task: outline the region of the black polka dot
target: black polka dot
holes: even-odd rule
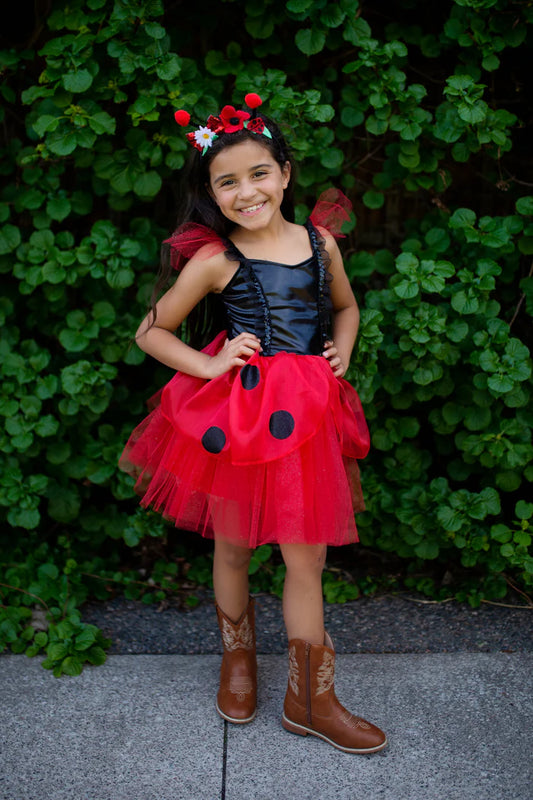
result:
[[[260,379],[260,375],[258,367],[254,365],[246,365],[241,369],[240,376],[242,385],[245,390],[250,390],[254,388],[258,385]]]
[[[204,448],[209,452],[213,454],[217,454],[221,452],[226,442],[226,437],[222,429],[213,425],[212,427],[208,428],[204,434],[201,441]]]
[[[291,435],[294,429],[295,423],[293,416],[288,411],[283,410],[272,413],[269,423],[269,429],[272,436],[277,439],[286,439]]]

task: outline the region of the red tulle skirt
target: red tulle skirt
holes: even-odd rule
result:
[[[269,542],[341,545],[357,541],[354,511],[364,510],[357,460],[366,456],[369,448],[369,435],[358,395],[347,381],[336,379],[325,357],[280,353],[268,358],[255,353],[243,368],[236,368],[210,382],[178,372],[157,397],[160,402],[131,435],[118,465],[136,478],[136,491],[142,496],[141,504],[162,513],[180,528],[252,548]],[[226,333],[222,333],[203,351],[213,356],[223,346]]]

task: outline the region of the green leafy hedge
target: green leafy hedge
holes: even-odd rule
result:
[[[533,306],[533,197],[528,191],[530,125],[524,76],[529,72],[532,8],[528,3],[499,0],[459,0],[442,6],[411,0],[373,5],[350,0],[236,0],[186,8],[153,0],[73,0],[67,5],[56,2],[46,20],[29,20],[2,48],[0,265],[5,287],[0,303],[1,341],[0,507],[5,568],[1,577],[0,642],[31,654],[47,649],[47,667],[75,674],[85,661],[99,663],[103,645],[75,610],[96,587],[95,573],[119,581],[122,544],[135,548],[149,537],[164,541],[168,529],[157,517],[138,512],[130,481],[115,466],[128,433],[144,412],[144,401],[170,374],[143,355],[130,340],[153,284],[160,240],[172,229],[178,176],[189,147],[171,115],[176,107],[190,108],[199,119],[253,90],[262,94],[267,112],[281,121],[299,164],[298,218],[303,221],[320,189],[337,184],[354,200],[357,220],[344,243],[346,266],[363,309],[359,346],[348,375],[361,393],[372,431],[373,449],[362,473],[369,511],[359,518],[362,544],[401,556],[415,569],[427,561],[469,569],[478,581],[475,598],[504,596],[506,574],[527,588],[533,581],[531,547],[533,463],[530,354]],[[47,634],[27,624],[38,605],[55,625]],[[63,652],[58,642],[75,642]]]

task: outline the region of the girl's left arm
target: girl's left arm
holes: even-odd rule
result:
[[[345,271],[341,254],[333,236],[326,235],[326,248],[331,260],[329,270],[333,278],[330,284],[331,297],[333,308],[333,341],[326,343],[323,354],[328,360],[335,376],[342,377],[348,368],[359,326],[360,312],[349,281]]]

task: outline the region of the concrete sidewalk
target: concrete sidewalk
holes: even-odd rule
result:
[[[80,677],[56,679],[35,660],[13,655],[0,656],[0,800],[308,800],[507,800],[530,800],[533,796],[532,741],[533,719],[532,682],[533,653],[481,654],[339,655],[337,661],[336,690],[341,700],[352,710],[384,727],[391,743],[383,752],[368,756],[343,754],[315,737],[298,737],[281,729],[280,714],[286,682],[286,658],[278,655],[259,656],[260,690],[258,718],[247,726],[226,725],[213,710],[220,656],[144,655],[114,655],[100,668],[86,668]]]

